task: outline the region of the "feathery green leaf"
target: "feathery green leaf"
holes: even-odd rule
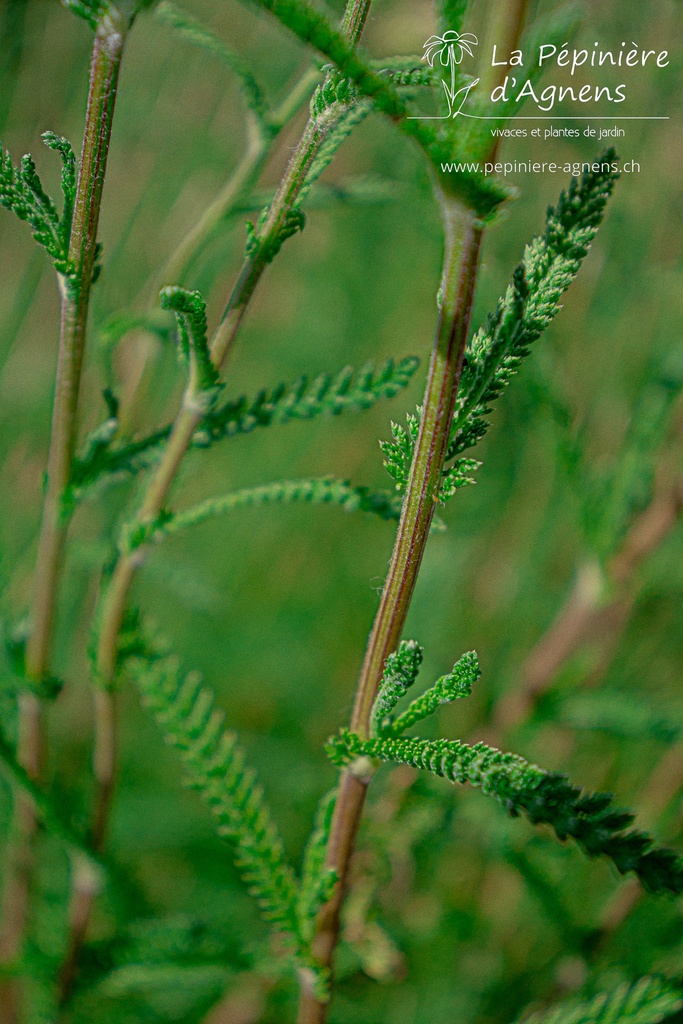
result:
[[[347,730],[343,730],[328,742],[328,754],[336,764],[347,764],[361,757],[409,765],[459,783],[468,783],[491,795],[514,817],[523,813],[535,824],[550,824],[561,841],[572,837],[589,856],[607,856],[621,873],[634,872],[649,892],[683,893],[683,862],[674,851],[655,845],[652,836],[630,827],[634,819],[632,812],[612,807],[612,798],[608,793],[585,794],[562,774],[547,772],[518,755],[502,752],[483,743],[472,746],[457,740],[429,740],[382,737],[365,740]]]
[[[423,648],[414,640],[400,641],[398,649],[388,656],[373,709],[373,730],[382,733],[396,705],[416,680],[423,657]]]
[[[407,387],[419,364],[416,358],[408,357],[396,362],[390,358],[377,369],[369,362],[356,372],[350,367],[344,367],[337,375],[322,374],[310,381],[307,377],[300,377],[291,385],[282,384],[271,391],[262,390],[252,400],[244,396],[219,404],[205,416],[193,438],[192,447],[206,448],[224,438],[240,436],[258,428],[300,420],[309,420],[321,415],[338,415],[345,412],[369,409],[380,400],[394,397],[401,389]],[[142,439],[117,445],[113,444],[115,431],[106,442],[102,439],[113,429],[111,410],[107,421],[87,438],[83,449],[73,464],[70,491],[73,501],[78,501],[91,489],[102,483],[112,482],[136,474],[157,460],[170,434],[170,426],[164,427]]]
[[[58,151],[62,160],[62,188],[64,196],[64,208],[61,218],[54,202],[45,191],[32,158],[28,155],[23,156],[19,166],[15,168],[9,153],[0,146],[0,203],[30,225],[34,239],[44,248],[52,260],[57,272],[68,278],[71,271],[69,260],[69,242],[75,194],[75,159],[72,147],[68,141],[51,132],[46,132],[42,137],[49,148]]]
[[[520,1024],[657,1024],[672,1015],[683,1006],[683,999],[680,992],[661,979],[645,977],[632,986],[622,985],[611,992],[599,994],[587,1003],[573,1001],[553,1007],[546,1011],[524,1018]]]
[[[348,482],[330,477],[275,482],[237,491],[219,497],[211,498],[189,509],[176,513],[164,512],[152,523],[134,523],[124,530],[121,543],[122,549],[129,553],[142,545],[152,541],[158,542],[187,528],[202,523],[240,507],[268,504],[289,504],[295,502],[338,505],[347,511],[360,511],[372,513],[385,520],[398,521],[400,514],[400,502],[394,494],[382,491],[374,492],[364,486],[352,486]]]
[[[391,425],[393,441],[380,441],[380,447],[384,456],[384,465],[388,473],[396,482],[397,490],[404,490],[407,485],[415,446],[419,434],[420,414],[422,410],[418,409],[418,415],[406,414],[407,429],[392,421]]]
[[[492,402],[499,397],[519,368],[534,342],[542,335],[560,309],[560,299],[575,278],[597,232],[618,176],[615,151],[609,150],[598,160],[599,170],[586,170],[581,179],[572,180],[569,189],[562,192],[557,207],[548,210],[545,234],[527,246],[522,262],[515,272],[511,285],[495,311],[469,344],[454,417],[447,459],[452,459],[478,442],[486,431]]]
[[[575,278],[596,234],[618,175],[615,170],[616,154],[609,149],[599,160],[599,171],[587,170],[580,180],[573,179],[568,190],[562,192],[557,207],[548,209],[545,234],[528,245],[504,297],[468,345],[450,436],[439,499],[446,500],[460,487],[473,481],[469,474],[478,466],[471,460],[455,461],[462,453],[475,446],[487,432],[492,403],[499,397],[518,371],[531,346],[544,332],[561,308],[560,299]],[[419,429],[419,417],[408,415],[408,430],[392,425],[394,441],[381,443],[387,470],[402,490],[406,486]]]
[[[411,702],[407,709],[380,729],[380,735],[398,736],[418,722],[432,715],[440,705],[447,704],[470,695],[473,686],[481,676],[478,659],[476,652],[467,652],[455,664],[451,672],[437,680],[427,691]]]
[[[223,713],[216,708],[213,694],[197,674],[183,674],[176,659],[168,657],[158,659],[130,658],[126,663],[142,695],[143,700],[153,713],[167,743],[179,751],[184,763],[190,785],[201,793],[218,820],[218,830],[233,845],[236,863],[245,882],[267,920],[274,923],[295,950],[300,946],[297,910],[297,889],[293,871],[286,862],[283,843],[252,771],[245,764],[245,757],[233,733],[226,731]]]
[[[163,309],[174,311],[177,323],[179,338],[179,356],[181,361],[189,365],[188,401],[205,412],[209,410],[214,403],[220,386],[218,371],[213,362],[210,354],[207,332],[206,305],[200,292],[196,291],[191,292],[178,286],[169,286],[161,290],[161,304]]]

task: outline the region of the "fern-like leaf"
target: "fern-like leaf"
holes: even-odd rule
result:
[[[388,656],[373,709],[373,729],[378,732],[383,732],[391,718],[392,713],[397,704],[416,680],[423,657],[423,649],[415,640],[401,641],[397,650]]]
[[[477,483],[472,474],[482,465],[480,461],[466,458],[455,459],[453,464],[445,469],[443,473],[437,497],[438,502],[445,503],[451,498],[463,487]]]
[[[270,211],[269,206],[262,210],[256,225],[251,222],[246,223],[247,239],[245,252],[247,256],[254,260],[258,259],[265,264],[272,262],[277,255],[286,240],[304,229],[306,220],[304,212],[296,205],[285,212],[283,220],[279,224],[276,229],[266,232],[265,228]]]
[[[69,141],[47,131],[42,137],[48,147],[59,152],[63,164],[62,185],[64,197],[64,209],[61,218],[54,202],[45,191],[32,158],[28,154],[23,157],[19,166],[15,168],[9,153],[0,146],[0,204],[13,212],[17,217],[30,225],[34,239],[42,246],[51,258],[57,272],[68,278],[70,271],[68,253],[76,185],[75,180],[75,157]]]
[[[478,442],[488,428],[486,418],[491,410],[491,403],[499,397],[519,368],[534,342],[542,335],[560,309],[560,299],[575,278],[598,230],[618,176],[615,151],[609,149],[598,161],[598,170],[588,169],[580,180],[574,178],[568,190],[562,192],[557,207],[548,211],[545,234],[530,244],[507,292],[494,313],[469,344],[453,423],[447,461]]]
[[[176,286],[162,288],[161,297],[162,308],[174,312],[177,321],[179,338],[179,355],[182,362],[189,364],[188,402],[206,413],[215,402],[219,388],[219,375],[210,355],[207,331],[206,305],[200,292],[196,291],[191,292]]]
[[[365,740],[346,729],[328,742],[328,754],[336,764],[347,764],[361,757],[409,765],[455,782],[471,784],[494,798],[513,816],[525,814],[533,824],[549,824],[561,841],[572,837],[590,857],[603,855],[611,859],[620,873],[635,872],[647,890],[656,893],[683,893],[683,862],[674,851],[654,845],[654,839],[644,832],[630,828],[634,818],[632,812],[612,807],[612,797],[608,794],[585,794],[562,774],[547,772],[516,754],[504,753],[483,743],[472,746],[457,740],[431,740],[382,737]]]
[[[281,481],[233,492],[223,496],[209,499],[189,509],[174,514],[163,513],[151,523],[132,524],[123,534],[122,549],[129,553],[142,545],[153,541],[158,542],[187,528],[202,523],[240,507],[268,504],[290,504],[296,502],[315,504],[334,504],[348,511],[360,511],[372,513],[384,520],[397,521],[400,515],[400,504],[395,495],[384,491],[374,492],[363,486],[353,486],[345,481],[328,477],[288,481]]]
[[[235,735],[225,729],[223,713],[216,708],[213,694],[203,683],[197,674],[183,674],[176,659],[166,657],[154,660],[147,658],[130,658],[127,666],[141,692],[144,702],[152,711],[167,743],[178,750],[183,760],[190,785],[201,793],[217,819],[219,832],[229,840],[233,847],[238,868],[249,890],[255,898],[264,917],[278,928],[294,950],[299,950],[297,888],[293,872],[286,861],[283,843],[252,770],[245,766],[245,755],[237,743]]]
[[[62,163],[61,187],[63,196],[63,206],[62,215],[59,220],[62,245],[63,252],[68,254],[77,184],[76,177],[76,158],[72,145],[66,138],[62,137],[51,131],[47,131],[42,134],[42,138],[48,148],[59,153]]]
[[[311,381],[303,376],[290,385],[281,385],[271,391],[261,390],[252,400],[244,396],[218,404],[205,416],[193,438],[193,448],[206,448],[224,438],[244,435],[258,428],[301,420],[309,420],[321,415],[338,415],[345,412],[367,410],[381,400],[391,398],[408,385],[420,362],[415,357],[408,357],[396,362],[390,359],[376,369],[370,362],[356,372],[348,366],[335,375],[322,374]],[[139,472],[154,462],[162,451],[170,433],[169,425],[141,439],[118,445],[113,444],[114,436],[105,444],[94,443],[91,434],[72,468],[70,491],[73,501],[78,501],[91,489],[102,483],[116,481]],[[111,408],[109,414],[104,431],[111,430]],[[101,438],[104,424],[94,432]]]
[[[683,1006],[683,999],[680,992],[661,979],[645,977],[631,986],[625,984],[608,993],[602,993],[587,1002],[568,1002],[523,1019],[523,1024],[658,1024],[672,1015]]]
[[[519,369],[534,342],[541,336],[561,308],[561,297],[575,278],[597,232],[618,175],[614,150],[608,150],[599,161],[599,169],[586,171],[580,180],[573,180],[568,190],[562,192],[557,207],[548,210],[545,234],[527,246],[524,256],[503,299],[469,343],[450,435],[439,499],[445,502],[459,488],[472,481],[471,472],[478,467],[473,460],[459,460],[462,453],[475,446],[487,432],[492,404],[502,393]],[[408,430],[394,428],[394,442],[382,442],[387,470],[402,490],[406,486],[419,426],[419,417],[408,416]]]
[[[430,716],[441,706],[470,695],[473,687],[481,675],[478,658],[475,652],[467,652],[455,664],[451,672],[437,680],[426,692],[411,702],[407,709],[387,724],[382,726],[380,731],[381,735],[397,736],[418,722]]]
[[[391,424],[393,441],[380,441],[380,447],[384,456],[384,466],[391,477],[395,480],[397,489],[402,491],[407,486],[413,454],[419,431],[419,410],[417,415],[407,414],[406,420],[407,424],[406,428],[396,423]]]
[[[328,131],[323,142],[319,148],[307,171],[305,181],[299,193],[298,203],[303,202],[312,187],[332,161],[338,150],[354,129],[360,125],[372,111],[372,103],[367,100],[359,100],[354,103],[347,104],[336,113],[334,124]]]
[[[300,887],[298,910],[301,934],[306,942],[310,943],[314,937],[315,920],[319,910],[327,902],[338,879],[337,873],[333,870],[326,868],[326,857],[337,793],[336,789],[329,792],[321,799],[316,814],[314,827],[306,846],[304,854]]]

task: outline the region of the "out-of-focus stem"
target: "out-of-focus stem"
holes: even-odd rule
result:
[[[104,837],[116,770],[116,726],[113,687],[115,680],[118,643],[132,581],[145,556],[144,548],[132,554],[120,554],[104,595],[96,655],[98,696],[95,717],[94,759],[96,784],[93,839]],[[311,115],[274,197],[259,235],[259,244],[245,260],[211,344],[211,356],[217,368],[223,368],[229,356],[251,298],[269,261],[269,243],[279,235],[305,183],[308,170],[332,125]],[[204,413],[197,405],[194,394],[188,389],[157,468],[144,495],[137,517],[140,522],[152,521],[161,511]],[[71,988],[80,948],[85,937],[96,892],[88,882],[74,905],[73,932],[69,955],[70,969],[63,976],[62,996],[66,998]],[[319,72],[313,71],[304,76],[273,116],[273,123],[278,131],[303,101],[303,88],[314,84]],[[354,10],[348,39],[356,45],[372,0],[349,0],[349,8]],[[210,219],[185,250],[184,260],[211,229],[219,210],[217,205]],[[220,215],[224,215],[225,194]],[[237,199],[242,187],[233,194]]]
[[[62,501],[69,482],[77,435],[79,394],[91,287],[96,251],[98,224],[120,67],[127,26],[125,19],[112,6],[98,26],[92,52],[90,82],[83,143],[69,249],[70,275],[60,280],[62,299],[60,338],[46,488],[40,533],[31,614],[31,626],[26,652],[26,670],[28,678],[38,687],[49,672],[58,591],[67,525]],[[8,962],[19,955],[25,931],[30,896],[32,843],[36,828],[36,817],[30,802],[18,796],[16,857],[5,882],[5,925],[1,942],[3,959]],[[41,776],[44,744],[41,700],[29,693],[20,702],[18,760],[33,780]],[[9,1021],[15,1011],[16,993],[1,994],[0,1000]]]

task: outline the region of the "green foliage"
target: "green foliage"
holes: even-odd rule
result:
[[[236,863],[249,890],[256,900],[265,918],[274,924],[293,948],[299,946],[296,884],[293,871],[286,862],[283,843],[252,771],[245,766],[245,756],[232,733],[225,730],[223,713],[216,708],[213,695],[197,674],[183,674],[176,659],[129,658],[126,664],[147,705],[153,713],[167,743],[180,751],[191,786],[201,794],[218,820],[219,832],[233,845]]]
[[[255,226],[252,222],[247,222],[246,229],[247,233],[246,256],[255,262],[270,263],[276,257],[285,241],[298,232],[303,231],[305,224],[305,214],[296,206],[286,212],[285,216],[275,229],[266,232],[265,228],[268,222],[270,209],[264,208]]]
[[[321,415],[338,415],[344,412],[368,410],[379,400],[393,397],[403,388],[407,387],[419,364],[416,358],[408,357],[396,362],[391,358],[376,369],[372,363],[367,363],[358,371],[346,366],[335,375],[322,374],[312,380],[303,375],[290,385],[282,384],[271,391],[262,390],[253,398],[241,397],[218,404],[206,414],[194,436],[193,448],[206,448],[224,438],[241,436],[261,427],[301,420],[309,420]],[[114,441],[118,428],[115,408],[108,398],[109,416],[97,430],[87,438],[82,451],[74,463],[71,482],[72,500],[79,500],[89,489],[138,473],[156,460],[162,451],[170,433],[169,425],[139,440],[116,445]]]
[[[84,20],[95,32],[102,17],[107,12],[109,4],[105,0],[61,0],[64,7],[72,13]]]
[[[153,713],[167,743],[180,752],[189,785],[200,793],[217,819],[219,833],[230,842],[241,877],[265,918],[275,928],[299,967],[308,973],[320,998],[327,999],[328,973],[320,967],[310,950],[315,915],[335,884],[336,876],[325,867],[325,855],[334,803],[334,793],[323,799],[305,855],[302,882],[298,881],[286,858],[283,842],[253,771],[247,767],[245,755],[233,733],[225,729],[225,715],[216,706],[214,696],[197,673],[183,674],[177,658],[159,655],[140,632],[137,622],[131,624],[132,641],[126,641],[130,653],[124,656],[125,665],[139,689],[144,703]]]
[[[399,761],[429,770],[395,772],[371,787],[362,850],[353,863],[337,961],[338,1021],[511,1021],[527,1002],[537,1008],[587,966],[600,974],[608,964],[629,979],[661,968],[664,950],[673,976],[680,974],[676,910],[642,902],[613,934],[609,925],[612,882],[557,843],[529,837],[499,813],[497,803],[639,873],[651,890],[680,889],[680,863],[631,827],[631,815],[514,755],[459,741],[408,739],[403,734],[441,706],[467,695],[479,676],[476,654],[468,654],[410,704],[423,650],[409,641],[387,660],[369,741],[348,735],[334,741],[337,757]],[[292,966],[324,996],[329,980],[310,954],[315,920],[338,880],[326,866],[335,792],[322,798],[297,881],[265,800],[207,686],[150,647],[130,611],[119,636],[120,667],[128,664],[165,735],[234,848],[240,872],[278,934],[261,942],[239,884],[181,802],[176,802],[135,709],[122,701],[121,769],[109,846],[118,871],[140,887],[133,902],[107,889],[79,958],[75,996],[59,1015],[38,992],[40,977],[53,989],[66,943],[68,885],[61,845],[39,842],[28,942],[17,964],[29,1024],[65,1017],[72,1024],[192,1024],[213,1017],[294,1020]],[[265,728],[260,756],[284,834],[303,846],[306,820],[322,785],[317,746],[331,715],[347,706],[366,614],[386,556],[363,550],[353,534],[333,545],[313,522],[304,546],[288,533],[277,552],[258,545],[246,514],[230,522],[231,545],[248,558],[216,557],[215,530],[195,539],[201,566],[182,562],[182,549],[154,553],[141,594],[217,677],[231,658],[229,700],[248,730]],[[430,227],[416,175],[403,185],[364,177],[369,158],[381,168],[402,166],[380,134],[360,156],[350,152],[351,179],[320,186],[320,178],[350,132],[376,110],[399,122],[435,167],[475,149],[493,122],[411,122],[413,91],[440,83],[439,73],[413,57],[372,60],[353,52],[309,3],[273,0],[268,6],[313,45],[339,59],[312,101],[313,126],[323,140],[294,203],[271,238],[261,209],[284,191],[251,177],[229,211],[255,215],[247,250],[257,264],[269,262],[304,222],[300,204],[373,203],[400,194],[400,206],[343,212],[343,239],[354,259],[329,263],[326,247],[277,285],[304,284],[315,305],[296,330],[288,320],[304,296],[265,295],[253,353],[242,352],[248,374],[281,356],[257,335],[284,310],[282,336],[291,334],[304,367],[321,356],[316,316],[345,308],[329,333],[337,351],[357,350],[369,331],[382,344],[398,330],[421,331]],[[486,488],[465,503],[458,531],[427,564],[434,592],[412,610],[443,639],[453,632],[480,636],[496,678],[469,710],[466,736],[487,730],[495,699],[517,672],[528,637],[541,634],[573,554],[572,506],[555,480],[545,421],[527,377],[508,397]],[[144,275],[172,238],[176,211],[183,218],[218,168],[239,163],[238,147],[219,134],[227,119],[239,148],[245,138],[216,82],[216,62],[187,62],[189,73],[169,83],[155,70],[168,39],[151,27],[126,76],[129,108],[144,114],[143,150],[135,121],[116,138],[127,180],[106,228],[115,239],[145,239],[131,254],[117,241],[111,271],[122,271],[93,314],[98,325],[116,296],[127,295],[132,312],[105,322],[110,343],[139,328],[168,341],[171,317],[141,312],[147,301]],[[676,648],[661,642],[668,620],[679,621],[678,539],[670,537],[672,557],[655,566],[645,608],[658,625],[629,631],[618,663],[628,672],[616,687],[542,701],[524,733],[534,753],[551,745],[553,723],[607,731],[612,737],[586,736],[567,753],[567,771],[587,773],[591,755],[611,786],[641,790],[647,814],[649,758],[680,735],[676,702],[657,711],[657,696],[675,692]],[[585,190],[530,248],[497,312],[469,346],[447,466],[433,499],[444,502],[470,481],[480,464],[466,454],[487,429],[491,408],[552,316],[589,239],[592,192]],[[162,302],[177,318],[179,353],[191,369],[188,397],[204,406],[193,449],[273,424],[367,408],[409,384],[417,361],[327,375],[231,400],[217,390],[201,293],[171,288]],[[609,287],[598,303],[579,305],[566,355],[567,378],[577,385],[583,372],[612,409],[624,404],[604,354],[613,352],[633,393],[624,323],[646,322],[655,308],[676,312],[672,263],[670,227],[660,213],[635,202],[615,228],[619,254],[609,253]],[[650,498],[653,469],[679,387],[669,367],[646,390],[615,470],[596,484],[577,456],[575,478],[591,546],[610,554],[631,518]],[[0,534],[3,615],[24,616],[36,510],[26,505],[37,493],[34,464],[45,443],[27,442],[21,408],[34,426],[47,421],[47,380],[16,389],[14,364],[2,379],[8,448],[0,458],[0,479],[11,499]],[[88,706],[68,702],[50,723],[49,798],[21,770],[12,744],[0,742],[2,772],[35,801],[46,830],[80,858],[89,850],[60,807],[68,797],[78,821],[90,800]],[[397,519],[401,498],[331,478],[283,481],[227,494],[125,530],[122,548],[140,565],[145,545],[240,506],[297,501],[328,503]],[[60,599],[55,656],[70,680],[83,677],[82,650],[96,578],[109,572],[113,537],[131,513],[115,500],[75,520]],[[299,51],[266,52],[257,31],[217,7],[214,20],[251,55],[245,59],[181,8],[162,1],[158,16],[186,41],[219,58],[238,76],[265,155],[279,126],[251,66],[265,68],[269,90],[282,88]],[[75,461],[66,506],[109,483],[145,471],[165,452],[168,426],[130,439],[114,394],[105,392],[106,419],[87,435]],[[678,994],[647,978],[637,986],[541,1014],[536,1024],[654,1024],[681,1006]],[[63,161],[64,214],[49,221],[49,199],[28,170],[30,198],[67,254],[77,166],[68,142],[48,136]],[[34,288],[32,265],[7,277],[18,290],[6,296],[0,362],[13,352],[19,323],[29,332],[43,306],[25,317]],[[127,423],[159,415],[173,396],[172,374],[157,373],[149,410],[130,405],[142,353],[120,351],[115,368],[125,381]],[[16,693],[26,689],[25,629],[11,633],[0,695],[0,714],[14,736]],[[404,491],[420,420],[411,415],[382,446],[393,482]],[[508,193],[489,178],[454,173],[450,189],[485,218]],[[524,214],[500,235],[492,266],[512,265]],[[443,0],[436,5],[438,32],[462,30],[465,2]],[[66,74],[69,26],[59,60],[51,65],[55,99],[83,88]],[[495,798],[456,801],[437,775],[480,787]],[[211,295],[226,248],[195,267],[204,294]],[[66,0],[95,30],[109,7],[95,0]],[[312,590],[294,595],[289,585],[303,559],[310,559]],[[0,831],[9,838],[9,788],[0,779]],[[32,688],[41,698],[56,694],[62,681],[48,675]],[[348,427],[348,457],[363,453],[361,433]],[[170,129],[158,164],[150,164],[155,136]],[[216,119],[217,133],[194,113],[193,98]],[[166,917],[178,905],[211,922]],[[57,885],[49,878],[46,863],[54,852],[61,864]],[[253,445],[254,479],[271,479]],[[647,274],[631,272],[647,238]],[[414,23],[404,3],[390,30]],[[297,459],[271,439],[277,463]],[[377,238],[401,256],[384,264]],[[346,318],[346,308],[363,311],[365,329]],[[97,422],[85,392],[81,422]],[[647,167],[648,189],[667,180]],[[51,31],[51,13],[28,19]],[[293,137],[272,157],[284,165]],[[277,476],[297,475],[301,467],[280,465]],[[30,8],[30,0],[8,0],[8,9]],[[155,919],[131,926],[131,917],[149,912]],[[540,29],[526,39],[560,40]],[[535,500],[522,502],[532,477]],[[294,957],[282,960],[282,937]],[[591,337],[590,358],[578,339]],[[673,802],[666,824],[677,827]],[[89,359],[88,380],[101,369]],[[323,240],[338,237],[336,221]]]
[[[69,261],[69,243],[76,187],[75,158],[72,146],[68,141],[52,132],[42,134],[46,145],[59,153],[62,160],[62,173],[63,211],[61,217],[55,204],[45,191],[32,158],[28,154],[23,157],[18,168],[13,165],[10,154],[0,146],[0,203],[30,225],[34,239],[43,247],[50,257],[58,273],[68,278],[72,271]]]
[[[329,477],[325,478],[281,481],[241,490],[207,500],[189,509],[176,513],[163,513],[152,523],[135,523],[125,530],[122,539],[122,549],[128,553],[151,541],[158,542],[187,528],[202,523],[240,507],[268,504],[287,504],[298,502],[313,504],[334,504],[350,512],[361,511],[371,513],[384,520],[397,521],[400,514],[400,503],[393,494],[386,492],[374,492],[364,486],[353,486],[345,481]]]
[[[418,722],[430,716],[441,706],[470,695],[473,686],[481,676],[478,659],[475,652],[467,652],[455,664],[451,672],[437,680],[426,692],[411,702],[407,709],[387,724],[383,724],[379,731],[382,736],[397,736]]]
[[[683,1006],[683,999],[679,991],[660,979],[646,977],[631,986],[622,985],[610,992],[602,993],[588,1002],[570,1002],[524,1019],[524,1024],[658,1024],[672,1015]]]
[[[431,740],[382,737],[365,740],[344,728],[328,742],[328,754],[335,764],[344,765],[362,757],[411,766],[458,783],[467,783],[494,797],[513,817],[524,813],[533,824],[549,824],[561,841],[572,837],[590,857],[607,856],[622,874],[634,872],[647,890],[653,893],[683,893],[683,863],[672,850],[654,845],[654,839],[645,832],[629,828],[635,818],[631,812],[613,807],[611,794],[585,794],[564,775],[545,771],[516,754],[504,753],[483,743],[472,745],[456,740]]]
[[[473,485],[476,481],[471,475],[483,464],[477,460],[465,458],[457,459],[450,466],[445,468],[443,474],[437,500],[444,503],[454,496],[459,489],[469,485]]]
[[[313,938],[316,915],[320,909],[330,897],[338,879],[337,872],[326,868],[326,857],[337,793],[336,789],[326,794],[319,803],[313,828],[306,846],[303,860],[298,907],[299,927],[304,940],[309,944]]]
[[[324,140],[308,169],[304,185],[299,194],[299,202],[303,201],[312,187],[332,161],[341,145],[353,131],[357,127],[364,121],[373,108],[369,101],[360,100],[353,103],[347,103],[336,115],[333,125],[328,130]],[[328,117],[327,108],[324,112]],[[315,102],[314,96],[312,109]]]
[[[416,681],[423,656],[423,650],[415,640],[401,642],[397,650],[388,656],[373,711],[373,719],[375,730],[384,731],[386,721],[399,701]]]
[[[575,278],[597,232],[618,175],[614,168],[617,155],[609,149],[598,161],[599,170],[587,170],[579,180],[573,179],[568,190],[562,192],[557,207],[548,209],[545,233],[527,246],[524,256],[503,299],[469,343],[461,379],[439,498],[444,502],[461,487],[472,482],[471,474],[480,465],[473,460],[459,458],[463,452],[475,446],[487,432],[492,405],[504,391],[537,341],[561,309],[560,300]],[[407,415],[407,429],[392,423],[393,442],[381,442],[387,470],[402,491],[407,485],[414,448],[419,431],[419,409],[418,416]]]
[[[188,401],[194,406],[205,412],[214,404],[220,387],[218,370],[214,365],[210,353],[207,332],[206,305],[201,294],[197,291],[191,292],[176,286],[164,288],[161,293],[162,308],[173,311],[175,315],[178,327],[180,360],[189,366]]]
[[[24,796],[28,798],[45,830],[63,843],[72,854],[86,861],[99,880],[104,869],[98,857],[88,846],[86,842],[65,818],[57,802],[52,795],[39,786],[19,761],[13,746],[0,729],[0,767],[5,775]]]
[[[28,621],[24,620],[11,625],[0,621],[0,651],[5,654],[4,660],[0,655],[0,675],[6,675],[12,680],[7,688],[17,692],[28,690],[45,700],[55,699],[63,689],[64,680],[51,673],[45,673],[40,680],[30,678],[26,670],[26,647],[28,636]],[[2,663],[6,660],[6,666]]]
[[[452,459],[478,442],[487,430],[491,405],[507,387],[534,343],[543,334],[559,311],[561,297],[574,280],[597,232],[617,179],[615,151],[609,149],[597,162],[599,170],[586,170],[580,179],[573,179],[569,189],[562,192],[557,207],[548,210],[545,233],[530,244],[507,292],[485,324],[475,335],[468,346],[466,364],[463,371],[447,459]]]
[[[411,119],[410,107],[387,80],[353,50],[341,33],[334,29],[323,14],[303,0],[254,0],[257,4],[272,13],[303,42],[310,44],[336,65],[342,77],[351,81],[361,95],[371,100],[376,108],[398,124],[400,129],[419,143],[439,176],[443,189],[461,201],[480,217],[489,217],[510,194],[507,188],[478,172],[467,170],[442,171],[442,164],[451,162],[453,158],[451,143],[418,119]]]
[[[506,753],[480,742],[473,746],[459,740],[403,738],[399,734],[434,712],[441,705],[468,695],[480,674],[475,652],[462,656],[449,675],[443,677],[396,718],[391,713],[416,679],[423,650],[413,641],[404,641],[389,659],[373,710],[374,734],[367,740],[345,728],[327,743],[328,756],[340,767],[362,758],[408,765],[461,784],[467,783],[494,797],[513,817],[524,813],[533,824],[549,824],[561,841],[571,838],[590,856],[607,856],[622,874],[634,872],[648,891],[683,893],[683,862],[672,850],[656,846],[653,838],[644,832],[630,828],[635,818],[631,812],[613,807],[611,794],[586,794],[563,774],[545,771],[516,754]]]
[[[398,490],[404,490],[408,482],[414,449],[418,438],[420,421],[419,416],[422,410],[418,409],[418,415],[407,414],[407,429],[392,421],[391,425],[393,441],[380,441],[380,447],[384,456],[384,464],[389,474],[395,481]]]
[[[383,75],[396,87],[410,90],[417,87],[427,87],[437,85],[441,79],[437,70],[421,62],[421,58],[413,56],[397,56],[389,58],[385,58],[371,62],[371,66],[377,70]]]

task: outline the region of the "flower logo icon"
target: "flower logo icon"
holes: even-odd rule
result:
[[[445,32],[443,36],[432,35],[424,45],[424,53],[423,57],[433,68],[437,59],[445,67],[451,67],[462,62],[465,53],[471,56],[475,55],[471,47],[478,45],[478,38],[473,33],[465,33],[461,34],[455,31],[450,30]]]
[[[459,33],[453,30],[448,30],[441,36],[433,35],[425,42],[423,58],[432,68],[438,63],[445,68],[450,68],[450,87],[446,80],[442,81],[449,107],[448,118],[457,116],[476,82],[466,86],[456,92],[455,84],[456,76],[456,66],[461,63],[466,53],[470,56],[474,56],[472,47],[478,45],[478,38],[472,33]],[[463,94],[463,99],[458,110],[454,110],[456,96]]]

